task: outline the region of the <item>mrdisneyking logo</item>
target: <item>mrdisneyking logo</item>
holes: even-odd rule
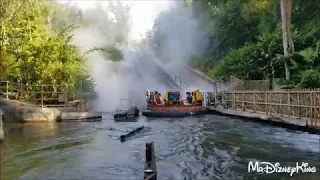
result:
[[[295,173],[315,173],[317,169],[314,167],[309,166],[309,164],[305,162],[300,162],[302,163],[296,162],[295,166],[287,167],[289,166],[281,166],[281,164],[277,162],[273,164],[274,163],[266,162],[254,162],[250,161],[248,165],[248,172],[254,172],[267,174],[278,173],[287,173],[291,176]]]

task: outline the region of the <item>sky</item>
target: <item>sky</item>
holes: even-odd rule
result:
[[[161,11],[164,11],[170,8],[170,0],[121,0],[122,2],[131,6],[131,15],[132,27],[131,38],[135,40],[137,40],[141,39],[141,35],[144,36],[147,31],[152,28],[154,20]],[[75,4],[83,9],[93,8],[97,1],[95,0],[58,0],[58,1],[63,3],[68,2],[72,2],[70,3]]]

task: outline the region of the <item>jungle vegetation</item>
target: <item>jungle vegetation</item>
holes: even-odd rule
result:
[[[74,6],[67,4],[61,4],[56,1],[40,0],[1,0],[0,9],[0,81],[4,81],[17,82],[25,84],[40,85],[40,84],[61,85],[66,84],[74,90],[78,89],[81,81],[82,90],[89,91],[94,87],[94,82],[90,77],[84,65],[85,57],[85,53],[81,52],[73,43],[73,31],[77,28],[81,27],[96,26],[100,31],[104,30],[106,38],[109,40],[104,47],[100,47],[95,50],[104,49],[103,53],[108,59],[115,60],[122,60],[122,54],[118,47],[126,43],[130,28],[128,13],[126,13],[128,9],[120,3],[115,3],[110,1],[109,9],[119,21],[120,17],[122,21],[116,22],[107,16],[107,14],[101,6],[97,4],[96,9],[84,11]],[[123,31],[115,31],[120,28]],[[111,30],[118,33],[110,33]],[[103,13],[98,15],[93,13]]]
[[[85,84],[91,84],[87,87],[93,87],[91,80],[84,66],[84,56],[76,46],[72,43],[73,31],[78,25],[83,24],[82,12],[70,6],[60,4],[54,1],[34,0],[18,0],[14,1],[8,0],[2,0],[0,10],[0,65],[0,80],[4,81],[17,82],[24,84],[36,85],[45,84],[57,86],[66,84],[72,89],[78,85],[76,82],[85,81]]]
[[[160,57],[167,53],[162,53],[170,51],[167,47],[172,44],[176,44],[174,51],[181,51],[188,56],[183,58],[189,58],[189,62],[191,66],[205,73],[214,79],[229,80],[231,75],[243,80],[272,80],[276,78],[280,79],[277,84],[305,88],[320,88],[320,62],[319,51],[320,33],[319,29],[320,21],[320,1],[292,0],[204,0],[200,1],[192,0],[185,0],[185,5],[192,13],[192,18],[187,22],[178,15],[182,12],[178,12],[169,11],[159,16],[156,20],[152,32],[150,32],[150,40],[155,45],[154,50],[158,53]],[[207,37],[206,47],[198,47],[200,43],[198,39],[205,40],[201,34],[205,29],[207,34],[203,34]],[[282,23],[282,14],[286,10],[291,16],[285,18],[285,23]],[[187,27],[196,27],[197,33],[186,32]],[[283,41],[283,29],[287,32],[285,49]],[[197,48],[197,53],[193,54],[190,47]],[[186,41],[191,36],[196,36],[197,38],[190,41]],[[174,29],[178,29],[176,35],[171,32]],[[169,38],[172,42],[168,44],[166,38]],[[189,34],[189,36],[183,36],[183,32]],[[280,6],[283,1],[285,6]],[[170,59],[167,57],[161,57],[164,59]],[[284,49],[287,50],[284,56]],[[283,28],[282,24],[287,24]],[[187,48],[190,44],[194,45]],[[203,52],[199,51],[201,48]],[[173,57],[176,59],[180,57]]]
[[[227,80],[231,75],[244,80],[255,80],[277,78],[281,78],[278,84],[293,85],[303,88],[320,88],[320,60],[319,53],[320,33],[319,29],[320,21],[320,1],[291,0],[292,7],[288,9],[292,15],[290,22],[291,24],[291,32],[294,48],[285,58],[284,56],[281,11],[281,2],[278,0],[207,0],[205,1],[195,1],[206,13],[209,20],[213,25],[210,31],[210,56],[194,57],[192,62],[192,66],[206,73],[213,78],[219,78]],[[287,62],[291,76],[286,79],[285,62]]]

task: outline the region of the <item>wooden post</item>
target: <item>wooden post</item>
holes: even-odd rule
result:
[[[20,99],[21,101],[23,98],[23,85],[19,83]]]
[[[291,95],[289,91],[287,93],[287,102],[288,100],[287,104],[288,108],[287,107],[288,111],[288,116],[290,117],[291,114],[290,109],[291,111],[290,103]]]
[[[157,176],[156,163],[155,159],[154,144],[153,142],[146,144],[146,166],[144,172],[144,180],[157,180]]]
[[[256,112],[256,93],[255,91],[253,95],[254,97],[254,104],[252,105],[254,105],[253,109],[255,114]]]
[[[310,120],[309,118],[310,124],[308,123],[311,128],[313,125],[313,94],[311,90],[310,95]]]
[[[83,92],[83,88],[82,85],[83,87],[82,82],[80,79],[80,112],[84,112],[84,105]]]
[[[43,84],[41,84],[41,107],[42,109],[44,104],[43,103],[43,97],[44,99],[43,92]]]
[[[280,93],[280,108],[279,112],[280,116],[283,116],[282,107],[282,97],[283,93]]]
[[[8,101],[9,97],[9,81],[6,81],[6,98]]]
[[[214,89],[216,90],[214,91],[215,92],[215,95],[214,95],[215,97],[214,97],[214,102],[216,103],[217,102],[217,84],[216,81],[214,82]],[[216,104],[215,105],[216,105]]]
[[[244,97],[244,93],[243,91],[241,95],[242,97],[242,111],[245,111],[245,106]]]
[[[300,101],[300,93],[297,93],[298,109],[298,117],[300,120],[301,116],[301,112]]]
[[[1,108],[0,109],[0,143],[4,140],[4,136],[3,123],[3,118],[2,120],[3,116],[3,112]],[[0,174],[0,179],[1,177],[1,172]],[[1,153],[0,156],[1,158]],[[0,167],[1,169],[1,164]]]
[[[232,109],[236,109],[235,108],[236,101],[235,103],[236,100],[236,96],[235,98],[236,94],[237,93],[232,93]]]
[[[268,93],[265,93],[265,109],[267,115],[268,113]]]
[[[64,98],[64,110],[65,112],[67,108],[67,104],[68,96],[67,98],[68,90],[68,85],[65,85]]]

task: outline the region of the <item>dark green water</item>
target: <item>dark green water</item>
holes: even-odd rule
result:
[[[32,180],[41,179],[126,179],[143,179],[145,143],[154,141],[157,160],[158,179],[168,180],[195,179],[201,180],[228,179],[320,179],[319,135],[311,135],[307,133],[287,131],[286,129],[271,127],[221,116],[207,115],[200,118],[166,119],[149,119],[142,117],[138,122],[126,123],[115,123],[112,119],[112,115],[105,115],[103,122],[87,123],[61,123],[51,124],[7,125],[5,129],[6,139],[1,148],[1,179],[28,179]],[[280,162],[282,166],[291,166],[298,162],[308,162],[310,166],[317,166],[317,173],[295,174],[291,177],[285,173],[278,173],[263,175],[252,172],[248,173],[248,161],[257,161]],[[119,136],[127,131],[142,125],[146,126],[143,131],[124,143],[120,143]]]

